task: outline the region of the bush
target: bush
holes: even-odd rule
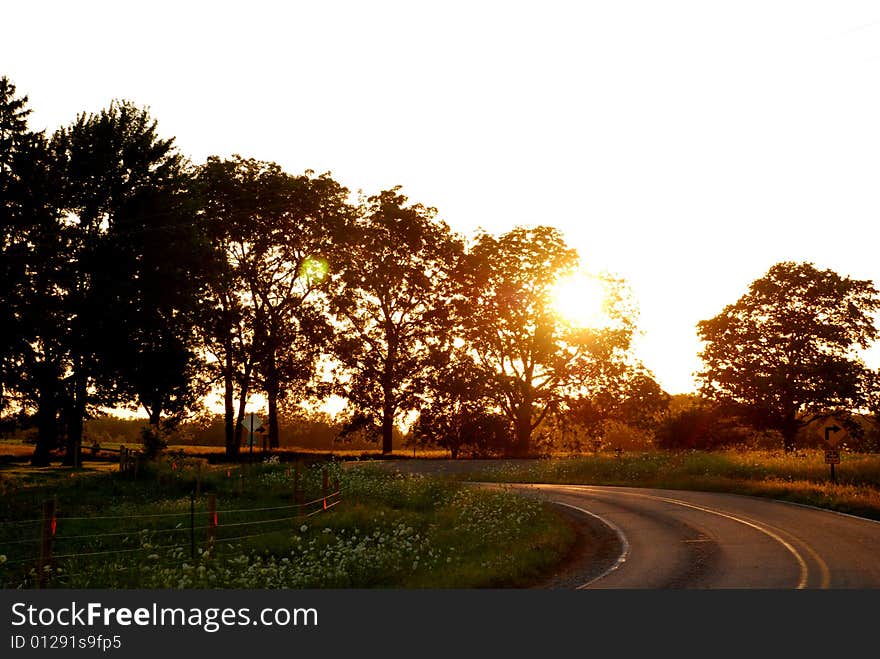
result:
[[[682,410],[666,418],[660,425],[655,434],[655,442],[658,447],[666,449],[689,449],[708,450],[748,444],[752,437],[752,432],[738,424],[734,419],[723,415],[711,407],[695,407]]]
[[[159,429],[151,426],[142,428],[141,433],[141,439],[144,456],[149,460],[155,460],[168,445],[167,440]]]

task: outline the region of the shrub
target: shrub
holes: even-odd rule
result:
[[[162,432],[154,427],[151,426],[142,428],[141,433],[141,440],[145,457],[150,460],[155,460],[168,445],[167,440]]]
[[[752,437],[752,432],[730,417],[723,415],[713,408],[701,406],[682,410],[666,418],[660,425],[655,434],[655,442],[658,447],[668,449],[697,449],[706,450],[748,444]]]

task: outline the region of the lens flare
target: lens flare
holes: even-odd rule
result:
[[[326,260],[319,257],[313,257],[311,256],[304,259],[300,267],[299,275],[311,283],[316,283],[325,279],[329,271],[329,266]]]

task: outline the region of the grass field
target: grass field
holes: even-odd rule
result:
[[[58,529],[48,584],[55,587],[120,588],[218,587],[235,588],[309,587],[491,587],[526,585],[554,568],[574,542],[572,529],[550,508],[504,491],[480,491],[465,487],[456,480],[616,485],[732,492],[798,502],[880,520],[880,455],[843,453],[833,484],[821,451],[790,453],[759,451],[601,453],[518,461],[455,461],[444,479],[402,475],[368,467],[342,470],[340,459],[381,457],[361,451],[324,453],[287,450],[267,463],[244,465],[211,464],[212,453],[199,446],[172,452],[133,481],[119,472],[115,459],[86,460],[84,469],[28,467],[29,446],[18,455],[6,445],[0,468],[0,586],[33,587],[39,580],[35,568],[39,545],[41,503],[50,496],[59,503]],[[322,499],[322,467],[341,484],[342,502],[326,511],[292,505],[294,478],[304,484],[306,500]],[[219,520],[214,545],[207,544],[207,494],[216,495]],[[198,480],[199,493],[191,515],[190,495]],[[407,465],[429,467],[437,461],[405,461]],[[291,461],[298,456],[306,466],[296,471]],[[444,458],[442,450],[418,457]],[[412,452],[398,452],[390,457],[411,458]]]
[[[45,571],[46,586],[65,588],[304,588],[317,587],[463,588],[523,586],[547,574],[566,554],[574,540],[573,531],[555,510],[508,492],[482,491],[430,478],[407,478],[370,469],[342,470],[336,461],[316,461],[299,469],[283,463],[225,467],[187,458],[162,462],[132,480],[114,470],[5,467],[0,502],[0,587],[34,587],[41,581],[36,566],[41,534],[40,505],[51,495],[59,504],[51,567]],[[330,485],[338,481],[341,499],[330,496],[324,510],[323,469]],[[207,507],[207,496],[216,496],[216,528]],[[301,484],[303,506],[294,505],[294,480]],[[190,499],[198,479],[199,496]],[[215,540],[207,541],[212,526]]]
[[[282,459],[303,456],[339,457],[344,459],[389,457],[396,458],[446,458],[449,454],[446,450],[418,448],[414,453],[412,448],[395,449],[389,456],[383,456],[379,448],[372,450],[346,448],[344,443],[327,449],[319,449],[299,447],[285,447],[271,450],[271,455],[279,455]],[[34,451],[34,445],[14,439],[0,440],[0,463],[26,463]],[[203,457],[213,461],[222,462],[225,455],[225,449],[222,445],[170,445],[167,450],[169,454],[181,454],[192,457]],[[82,448],[82,458],[84,462],[115,462],[117,454],[113,452],[123,446],[131,450],[141,450],[142,444],[134,442],[115,442],[111,444],[102,444],[103,447],[113,451],[103,451],[93,454],[87,445]],[[245,448],[242,449],[242,457],[250,457],[259,461],[264,457],[261,447],[256,447],[252,453]],[[60,464],[62,457],[59,453],[52,456],[53,462]]]
[[[514,482],[615,485],[728,492],[768,497],[821,507],[880,520],[880,454],[842,454],[842,463],[836,466],[836,483],[830,482],[830,470],[821,451],[809,451],[786,455],[780,452],[753,451],[687,452],[658,452],[627,453],[619,457],[608,453],[533,461],[527,464],[500,462],[495,466],[456,477],[497,482]]]

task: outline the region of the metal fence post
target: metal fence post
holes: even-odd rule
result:
[[[216,532],[218,525],[218,517],[216,501],[216,494],[208,494],[207,506],[208,508],[208,522],[207,537],[208,551],[212,551],[216,540]]]
[[[195,501],[195,497],[193,492],[191,492],[190,497],[190,529],[191,559],[194,560],[195,558],[195,507],[194,503]]]

